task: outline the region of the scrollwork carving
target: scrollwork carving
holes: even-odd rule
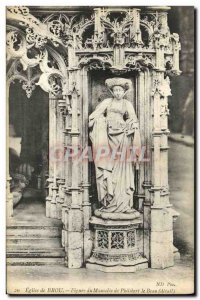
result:
[[[20,32],[14,31],[9,31],[6,36],[7,55],[7,61],[8,61],[12,58],[17,58],[22,57],[26,49],[26,47],[25,42],[23,38],[19,33]]]
[[[14,6],[10,7],[7,7],[8,12],[12,13],[13,14],[21,14],[25,16],[28,16],[29,14],[29,9],[27,7],[23,6]]]
[[[53,15],[49,18],[48,18],[43,22],[47,23],[48,31],[56,37],[56,38],[60,39],[65,46],[72,46],[76,49],[82,49],[83,45],[82,36],[84,32],[89,26],[93,24],[94,14],[89,17],[77,15],[70,17],[66,15],[62,14],[56,14],[58,15]]]
[[[107,248],[108,250],[108,232],[106,231],[97,231],[97,243],[99,248]]]
[[[135,238],[136,240],[135,235],[136,235],[135,231],[130,231],[128,232],[127,233],[127,244],[128,248],[133,248],[135,245]]]
[[[124,233],[122,232],[111,232],[111,248],[114,249],[123,249],[124,247]]]
[[[106,69],[107,67],[111,67],[113,64],[113,60],[111,55],[107,54],[103,54],[101,55],[87,55],[80,57],[79,62],[79,66],[82,66],[87,65],[89,69]]]
[[[7,61],[11,60],[9,59],[14,59],[19,58],[23,66],[24,71],[25,70],[29,67],[33,67],[39,64],[40,62],[43,58],[43,52],[41,51],[36,55],[32,58],[28,58],[27,54],[27,50],[28,46],[27,47],[27,42],[20,32],[16,31],[9,31],[7,34],[7,42],[6,40],[7,48]]]
[[[43,90],[56,96],[62,94],[63,86],[65,83],[62,74],[59,70],[54,68],[53,66],[51,67],[48,66],[48,53],[45,49],[43,58],[41,61],[39,65],[42,72],[42,76],[41,74],[39,81],[35,84],[38,85],[43,89]]]
[[[143,69],[143,67],[154,68],[155,66],[155,59],[153,55],[151,55],[139,53],[138,55],[127,55],[125,61],[125,65],[131,70],[137,70],[139,71]]]
[[[46,46],[47,41],[47,37],[42,36],[38,34],[36,34],[32,28],[27,28],[26,31],[26,40],[28,44],[27,43],[27,47],[28,49],[34,46],[37,48],[44,48],[45,44]]]

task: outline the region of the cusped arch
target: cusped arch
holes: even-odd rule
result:
[[[22,29],[20,25],[16,26],[8,24],[7,27],[7,79],[13,77],[18,78],[18,74],[10,74],[15,70],[14,66],[17,60],[21,63],[23,67],[23,72],[30,68],[39,67],[40,73],[41,74],[33,78],[39,81],[34,83],[39,86],[46,92],[54,94],[56,97],[56,91],[58,91],[58,85],[55,89],[55,83],[50,82],[50,78],[54,78],[54,82],[58,77],[60,78],[61,86],[59,90],[62,90],[61,94],[67,94],[66,88],[67,90],[66,80],[67,74],[65,62],[61,55],[57,51],[55,46],[48,41],[41,47],[37,47],[34,45],[34,35],[33,38],[33,43],[30,44],[27,37],[27,32]],[[56,66],[49,66],[49,62],[51,58],[56,62]],[[27,54],[31,51],[35,52],[35,56],[31,58]],[[29,82],[33,79],[28,78],[25,80]],[[8,84],[11,82],[8,80]]]
[[[146,22],[141,20],[140,23],[140,27],[142,38],[142,42],[143,40],[144,45],[148,46],[151,39],[154,33],[154,31],[152,27],[153,26],[151,26]]]

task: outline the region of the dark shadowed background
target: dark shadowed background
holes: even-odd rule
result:
[[[171,32],[179,33],[181,45],[180,60],[180,69],[183,73],[181,75],[172,79],[171,82],[172,97],[169,98],[169,107],[170,111],[169,122],[169,127],[172,132],[178,133],[182,133],[186,135],[193,135],[194,131],[194,38],[195,30],[194,21],[195,23],[194,7],[172,6],[170,11],[168,15],[169,25]]]

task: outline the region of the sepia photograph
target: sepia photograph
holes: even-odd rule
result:
[[[195,289],[195,155],[195,6],[123,6],[123,2],[118,6],[89,6],[34,6],[30,6],[6,6],[6,81],[6,126],[7,146],[6,177],[7,181],[6,196],[6,294],[13,295],[195,295]]]

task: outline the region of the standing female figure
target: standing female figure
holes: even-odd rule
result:
[[[135,189],[134,182],[134,163],[131,154],[138,153],[141,146],[138,120],[137,119],[134,108],[130,101],[126,100],[124,97],[126,93],[131,87],[131,80],[123,78],[112,78],[106,80],[105,84],[111,92],[114,98],[108,98],[104,100],[98,105],[93,113],[89,117],[89,135],[93,145],[93,155],[95,162],[96,180],[97,184],[98,198],[101,205],[100,209],[96,210],[95,213],[98,216],[107,215],[109,219],[114,213],[116,217],[122,214],[128,214],[136,212],[133,208],[133,194]]]

